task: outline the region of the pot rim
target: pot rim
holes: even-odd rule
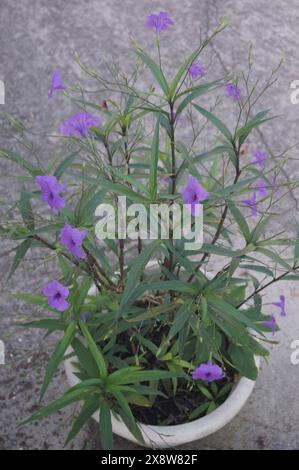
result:
[[[249,379],[245,377],[241,377],[227,398],[216,410],[205,416],[190,422],[177,425],[160,426],[158,425],[149,425],[137,422],[142,433],[145,442],[141,443],[133,436],[120,417],[112,414],[112,428],[114,433],[133,442],[133,443],[151,448],[169,448],[198,440],[207,436],[217,431],[230,422],[240,411],[253,391],[256,381]],[[71,357],[64,360],[64,365],[69,384],[72,386],[79,384],[80,380],[75,374],[76,370]],[[152,271],[158,265],[157,261],[152,260],[147,265],[145,269]],[[258,370],[260,366],[260,357],[255,355],[255,363]],[[95,421],[99,422],[99,414],[95,412],[92,416]],[[66,352],[67,355],[74,354],[73,348],[69,347]],[[95,294],[97,289],[93,285],[90,290],[90,294]],[[212,273],[205,273],[209,278]]]
[[[118,419],[112,414],[112,428],[114,433],[137,444],[152,448],[168,448],[188,443],[205,437],[215,432],[220,429],[232,420],[239,412],[245,404],[257,382],[242,376],[233,390],[225,401],[215,410],[211,413],[205,416],[190,422],[177,425],[161,426],[138,423],[144,439],[144,444],[141,444],[130,432],[120,417]],[[73,359],[69,358],[64,361],[64,365],[69,384],[72,386],[79,384],[81,380],[75,375],[76,369],[72,363]],[[260,365],[260,357],[255,355],[255,362],[258,369]],[[99,423],[99,413],[94,413],[92,417]],[[70,346],[67,351],[67,355],[72,354],[73,350]]]

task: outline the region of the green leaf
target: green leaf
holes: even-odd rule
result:
[[[109,166],[109,170],[113,173],[119,178],[128,183],[134,188],[135,188],[142,192],[149,198],[150,194],[148,190],[135,176],[131,175],[127,175],[124,171],[114,167]]]
[[[85,277],[82,282],[80,286],[76,289],[75,296],[75,300],[74,311],[78,314],[80,313],[82,308],[84,305],[85,300],[91,287],[93,283],[93,280],[89,277]]]
[[[27,328],[31,328],[46,329],[52,331],[58,330],[62,330],[64,331],[67,325],[62,321],[61,320],[51,319],[46,318],[41,320],[33,321],[21,324],[22,327]]]
[[[209,406],[209,401],[208,403],[204,403],[202,404],[198,407],[194,409],[191,413],[188,418],[188,421],[191,421],[196,419],[203,415]]]
[[[87,342],[87,344],[91,353],[95,360],[98,367],[100,373],[100,377],[104,378],[107,377],[108,373],[107,368],[104,357],[103,356],[99,348],[93,339],[87,327],[84,322],[80,321],[79,320],[79,324],[82,332]]]
[[[243,269],[246,269],[258,272],[260,272],[270,277],[274,277],[274,275],[272,271],[264,266],[247,264],[243,264],[239,266],[239,267]]]
[[[297,224],[297,231],[296,244],[294,250],[294,262],[298,261],[299,259],[299,224]]]
[[[120,409],[119,413],[129,430],[136,438],[140,443],[144,443],[144,440],[141,432],[137,424],[129,406],[125,398],[121,392],[119,392],[115,391],[113,394],[117,400],[119,405],[120,405]]]
[[[54,176],[59,180],[65,171],[73,162],[77,156],[80,152],[80,150],[79,150],[72,153],[62,161],[56,169],[54,173]]]
[[[258,374],[258,370],[255,363],[254,356],[253,352],[250,350],[233,344],[229,346],[228,352],[234,366],[241,374],[241,375],[246,377],[252,380],[256,380]]]
[[[263,123],[273,119],[276,117],[266,118],[265,120],[265,116],[268,114],[269,110],[265,110],[256,114],[256,116],[249,121],[248,122],[245,126],[239,129],[236,133],[235,138],[240,140],[239,141],[239,145],[241,145],[246,139],[253,129],[254,129],[259,126]]]
[[[204,243],[201,248],[200,252],[205,253],[209,253],[221,256],[234,258],[235,257],[240,255],[239,251],[234,251],[217,245],[209,244]]]
[[[257,331],[259,331],[259,330],[254,323],[253,323],[244,315],[240,309],[237,309],[232,305],[222,299],[218,297],[213,294],[208,294],[207,301],[216,307],[221,311],[245,324],[246,326],[247,327]]]
[[[56,371],[58,366],[63,358],[64,354],[68,347],[71,343],[76,330],[76,322],[70,323],[65,332],[64,336],[61,341],[59,341],[48,364],[45,375],[41,390],[40,397],[41,401],[43,397],[53,376]]]
[[[151,154],[150,177],[150,190],[151,200],[155,200],[157,196],[157,185],[158,187],[157,179],[157,175],[159,156],[159,128],[160,122],[158,117],[157,119],[152,142]]]
[[[258,247],[257,246],[256,251],[261,253],[263,254],[272,260],[276,263],[282,266],[286,269],[289,270],[291,270],[291,266],[283,259],[276,253],[270,250],[265,248]]]
[[[84,369],[90,378],[93,378],[98,376],[98,369],[97,364],[93,356],[89,350],[83,346],[83,345],[79,339],[75,338],[74,338],[72,342],[72,346],[79,361],[80,366]]]
[[[74,402],[82,400],[85,396],[84,392],[80,389],[73,392],[64,394],[62,397],[56,400],[43,408],[39,411],[35,413],[30,417],[20,423],[19,426],[22,426],[26,424],[37,420],[47,416],[54,412],[55,412]]]
[[[230,131],[229,130],[222,121],[213,114],[212,113],[196,104],[193,104],[194,108],[199,112],[215,126],[229,142],[233,142],[233,137]]]
[[[79,415],[75,420],[71,430],[66,440],[65,445],[67,445],[78,433],[83,427],[84,425],[88,420],[99,408],[100,404],[99,400],[96,400],[92,398],[92,399],[86,401],[81,410],[81,411]]]
[[[100,190],[95,193],[90,199],[79,211],[77,223],[82,226],[89,221],[89,218],[93,218],[95,211],[98,206],[103,200],[107,193],[105,190]]]
[[[183,111],[189,103],[190,103],[196,98],[209,91],[213,90],[222,83],[222,80],[217,80],[212,82],[199,85],[195,87],[191,88],[187,96],[182,100],[177,109],[176,114],[177,115],[178,115],[183,112]],[[181,96],[186,94],[188,90],[183,92],[185,93],[181,94],[176,97],[177,100],[180,96]]]
[[[137,52],[136,52],[138,56],[147,66],[151,71],[153,75],[157,81],[160,85],[166,96],[168,96],[169,92],[169,87],[165,77],[161,69],[144,50],[139,47],[138,46]]]
[[[149,371],[134,367],[130,367],[112,373],[109,377],[107,383],[112,384],[122,385],[127,384],[135,384],[140,382],[149,381],[154,381],[167,379],[180,376],[184,376],[184,373],[175,373],[167,371],[161,370],[151,370]]]
[[[250,231],[247,223],[244,217],[240,211],[233,203],[229,203],[228,205],[229,209],[240,229],[247,243],[249,241],[250,237]]]
[[[16,163],[28,172],[29,172],[31,176],[36,176],[43,173],[42,171],[38,169],[33,166],[22,157],[12,151],[1,148],[0,149],[0,156],[1,156],[7,159]]]
[[[109,407],[104,401],[101,405],[100,410],[99,420],[100,432],[101,443],[104,450],[112,450],[113,448],[113,436],[112,431],[111,412]]]
[[[11,269],[8,276],[8,280],[9,280],[17,269],[22,260],[25,256],[27,252],[31,245],[32,241],[31,239],[26,239],[17,247],[15,256],[12,265]]]
[[[125,288],[123,294],[121,302],[120,309],[126,304],[135,288],[138,283],[139,279],[145,268],[152,255],[159,245],[160,245],[161,241],[157,240],[144,247],[142,251],[137,257],[132,265],[128,275]]]
[[[198,388],[205,397],[209,400],[213,400],[213,396],[207,388],[202,385],[198,383],[197,386]]]
[[[103,179],[98,179],[84,175],[80,175],[76,174],[75,176],[79,179],[101,186],[104,189],[111,192],[122,196],[126,196],[126,197],[134,202],[138,202],[146,204],[149,204],[150,200],[144,196],[132,190],[125,186],[118,183],[114,183]]]
[[[34,218],[32,209],[30,201],[30,193],[27,192],[24,186],[23,186],[21,191],[21,195],[19,204],[22,217],[25,224],[30,230],[34,230]]]
[[[190,317],[194,312],[195,306],[193,305],[193,301],[190,301],[182,305],[176,313],[174,322],[171,327],[168,336],[169,340],[173,338],[184,326],[188,321]]]

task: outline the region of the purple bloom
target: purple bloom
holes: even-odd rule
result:
[[[42,199],[48,203],[51,209],[54,213],[58,213],[62,209],[65,207],[65,202],[64,198],[60,196],[60,192],[61,193],[66,190],[67,186],[62,184],[58,183],[56,176],[40,176],[42,175],[36,177],[35,181],[40,187],[42,195]]]
[[[261,198],[263,198],[267,196],[267,190],[268,186],[265,180],[261,179],[260,178],[258,185],[258,193]]]
[[[87,235],[88,231],[84,230],[82,231],[69,225],[70,224],[66,224],[61,231],[60,237],[62,244],[66,246],[73,255],[81,259],[85,259],[87,255],[86,254],[82,247],[83,240]]]
[[[90,127],[99,127],[101,124],[100,118],[88,113],[83,112],[79,112],[67,120],[61,125],[60,129],[62,134],[66,136],[84,137],[88,137]]]
[[[160,11],[159,15],[155,14],[149,14],[146,20],[146,26],[151,29],[155,29],[158,32],[165,30],[166,30],[173,25],[174,25],[174,21],[172,20],[167,12]]]
[[[257,164],[263,169],[265,166],[265,162],[267,159],[267,153],[263,151],[259,150],[256,150],[254,154],[254,155],[256,159],[251,163],[256,164]]]
[[[256,201],[256,193],[253,193],[252,197],[253,198],[249,199],[242,200],[243,203],[251,207],[251,215],[253,216],[257,216],[258,203]]]
[[[280,295],[279,299],[281,299],[277,302],[272,302],[272,305],[276,306],[280,308],[280,313],[282,316],[286,316],[285,305],[285,297],[284,295]]]
[[[221,367],[216,364],[212,364],[212,363],[213,362],[209,361],[205,364],[201,364],[192,374],[193,379],[197,380],[201,380],[211,382],[222,379],[225,375]]]
[[[55,70],[52,77],[52,82],[51,87],[48,96],[49,101],[51,99],[52,99],[53,92],[56,90],[65,90],[65,87],[62,82],[61,75],[60,71],[59,70]]]
[[[241,99],[241,91],[237,86],[230,82],[225,85],[226,87],[227,96],[236,99]]]
[[[276,320],[274,315],[272,313],[271,318],[271,320],[263,321],[262,324],[267,327],[271,329],[272,331],[272,336],[274,336],[276,331]]]
[[[51,307],[62,312],[69,308],[69,304],[66,299],[68,298],[69,294],[69,289],[56,280],[55,280],[48,284],[43,287],[43,294],[48,297],[48,302]]]
[[[194,176],[190,176],[187,184],[184,188],[181,194],[186,204],[191,204],[191,214],[195,217],[198,213],[198,204],[202,202],[208,198],[209,194],[201,185]]]
[[[206,74],[206,68],[201,65],[198,63],[194,63],[190,66],[189,71],[189,73],[193,80],[201,77]]]

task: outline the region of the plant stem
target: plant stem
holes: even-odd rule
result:
[[[220,236],[227,216],[228,209],[228,205],[226,202],[224,209],[222,213],[221,218],[214,236],[211,243],[213,245],[215,244]],[[240,150],[235,147],[235,143],[234,146],[236,157],[236,172],[233,184],[237,183],[242,171],[241,169],[240,171],[239,156],[239,152]],[[195,269],[195,272],[198,272],[204,262],[209,255],[209,253],[205,252],[202,257],[199,263]],[[195,275],[195,273],[194,273],[189,277],[187,282],[191,282],[193,279]]]

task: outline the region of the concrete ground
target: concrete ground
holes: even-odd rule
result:
[[[0,34],[1,54],[0,77],[6,86],[6,104],[0,106],[0,114],[9,113],[21,118],[28,127],[40,133],[55,133],[60,121],[70,115],[71,107],[60,96],[49,104],[47,98],[50,77],[53,69],[60,68],[66,84],[74,84],[79,77],[77,69],[71,61],[74,50],[90,65],[96,68],[103,56],[117,56],[125,66],[133,61],[127,32],[133,32],[140,43],[150,49],[153,39],[152,34],[144,28],[144,19],[148,13],[167,9],[176,22],[176,27],[163,35],[163,50],[167,59],[167,69],[175,68],[184,54],[195,46],[201,32],[204,36],[224,15],[230,19],[231,27],[216,40],[209,52],[214,56],[213,73],[219,76],[226,70],[233,73],[240,71],[245,64],[249,43],[253,44],[255,73],[262,76],[276,66],[280,58],[284,58],[279,81],[264,101],[264,106],[273,108],[274,114],[283,114],[279,121],[274,121],[263,129],[263,134],[257,136],[263,146],[270,145],[276,155],[298,142],[299,107],[290,103],[290,83],[299,78],[297,29],[299,18],[298,1],[264,0],[235,1],[231,0],[142,1],[126,0],[74,0],[70,1],[48,0],[2,0],[0,10]],[[5,279],[13,255],[8,254],[0,258],[0,337],[6,344],[6,366],[0,366],[0,449],[61,449],[74,409],[68,409],[32,425],[19,429],[17,423],[36,409],[44,367],[48,360],[54,340],[51,336],[45,340],[39,332],[23,330],[17,325],[31,315],[30,308],[17,302],[9,295],[9,291],[15,289],[34,291],[49,274],[41,264],[36,271],[39,260],[27,261],[8,284]],[[299,321],[298,316],[299,288],[293,283],[283,282],[268,293],[269,301],[282,293],[286,294],[288,316],[281,321],[281,331],[278,335],[279,345],[273,347],[269,365],[263,363],[256,387],[250,399],[240,414],[227,426],[212,436],[184,447],[188,449],[299,449],[299,408],[297,403],[299,367],[291,364],[291,342],[299,337]],[[10,177],[16,170],[15,166],[0,160],[0,215],[2,223],[6,211],[4,203],[16,200],[20,185]],[[292,232],[297,216],[298,205],[296,192],[286,199],[279,225]],[[98,448],[96,425],[91,421],[68,448]],[[57,150],[56,139],[35,137],[35,155],[45,164]],[[65,375],[62,367],[49,389],[48,401],[57,397],[67,388]],[[293,148],[287,172],[294,177],[298,177],[297,148]],[[1,132],[1,146],[16,146],[15,142]],[[118,449],[135,448],[129,442],[116,438]],[[5,253],[12,247],[7,242],[1,241],[0,253]]]

